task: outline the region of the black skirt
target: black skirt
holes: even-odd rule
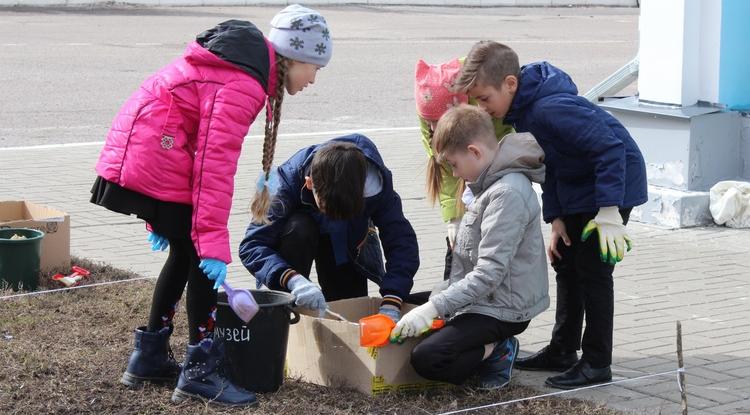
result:
[[[127,215],[134,215],[150,224],[154,232],[167,238],[179,238],[190,237],[192,214],[192,206],[184,204],[159,200],[135,191],[130,190],[109,181],[98,175],[91,190],[92,195],[90,201],[112,211]]]

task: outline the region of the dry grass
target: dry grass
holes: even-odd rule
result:
[[[146,319],[154,282],[149,280],[76,290],[0,301],[0,413],[5,414],[231,414],[247,413],[268,414],[415,414],[438,413],[533,395],[539,393],[521,386],[490,393],[478,392],[466,387],[425,393],[391,394],[374,398],[346,389],[321,387],[288,378],[278,393],[259,395],[260,406],[249,410],[227,409],[196,402],[174,405],[169,400],[174,385],[151,385],[139,390],[129,390],[118,383],[132,345],[132,329]],[[528,415],[575,414],[615,414],[619,413],[591,403],[560,399],[544,399],[506,407],[470,412],[474,414],[524,414]],[[77,263],[93,271],[89,283],[127,278],[134,274],[76,259]],[[172,345],[178,359],[184,356],[186,336],[185,318],[183,309],[179,315]],[[0,292],[1,297],[11,292]]]

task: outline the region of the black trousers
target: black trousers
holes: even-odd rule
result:
[[[557,301],[555,321],[550,346],[556,351],[573,351],[582,349],[582,358],[595,368],[610,366],[612,359],[614,302],[613,279],[614,266],[601,261],[598,234],[592,234],[586,242],[581,242],[581,232],[588,222],[595,217],[596,213],[584,213],[561,217],[572,245],[567,247],[561,239],[556,247],[563,257],[551,263],[556,272],[557,292]],[[627,224],[631,209],[623,209],[619,211],[623,219],[623,223]],[[584,315],[586,323],[585,331],[581,337]]]
[[[289,217],[283,231],[280,244],[277,249],[281,257],[285,259],[293,269],[308,279],[314,262],[318,278],[318,282],[327,301],[367,296],[367,279],[352,262],[347,262],[341,265],[336,265],[332,244],[328,236],[320,233],[318,224],[310,215],[303,212],[296,212]]]
[[[336,265],[332,244],[328,235],[320,233],[318,224],[308,213],[298,212],[293,214],[287,219],[277,251],[289,264],[292,268],[302,275],[308,278],[314,261],[317,273],[317,277],[326,301],[360,297],[368,295],[367,276],[358,265],[351,261],[340,265]],[[411,294],[403,300],[408,303],[420,305],[425,303],[429,297],[430,292],[420,292]]]
[[[446,326],[430,335],[414,348],[411,355],[411,363],[418,374],[427,379],[446,382],[454,384],[461,384],[471,376],[476,373],[483,360],[486,345],[495,342],[501,342],[524,331],[528,326],[529,322],[506,322],[487,316],[479,314],[462,314],[447,322]]]
[[[445,258],[444,275],[443,273],[444,281],[450,279],[452,267],[452,258],[453,250],[451,246],[450,241],[448,237],[446,237],[446,242],[447,248]]]
[[[200,261],[190,235],[189,225],[186,232],[171,232],[167,229],[160,228],[159,222],[150,223],[154,232],[167,238],[170,244],[168,257],[158,277],[154,291],[147,330],[154,331],[171,324],[177,305],[187,285],[186,305],[190,344],[196,344],[204,338],[212,335],[215,321],[215,312],[217,300],[217,292],[213,288],[214,281],[209,280],[198,266]],[[145,243],[143,249],[149,249]]]

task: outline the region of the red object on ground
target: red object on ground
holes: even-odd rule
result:
[[[58,281],[67,287],[75,286],[80,283],[80,281],[90,275],[90,271],[78,266],[72,266],[71,269],[72,273],[66,276],[59,273],[52,276],[52,280]]]

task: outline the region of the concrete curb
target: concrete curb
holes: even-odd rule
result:
[[[286,5],[298,2],[313,6],[328,5],[377,5],[432,6],[490,7],[588,7],[595,6],[618,7],[638,7],[640,0],[310,0],[304,1],[282,0],[144,0],[107,1],[101,0],[0,0],[0,7],[7,6],[42,7],[52,6],[61,7],[101,6],[124,5],[151,6],[247,6]]]

